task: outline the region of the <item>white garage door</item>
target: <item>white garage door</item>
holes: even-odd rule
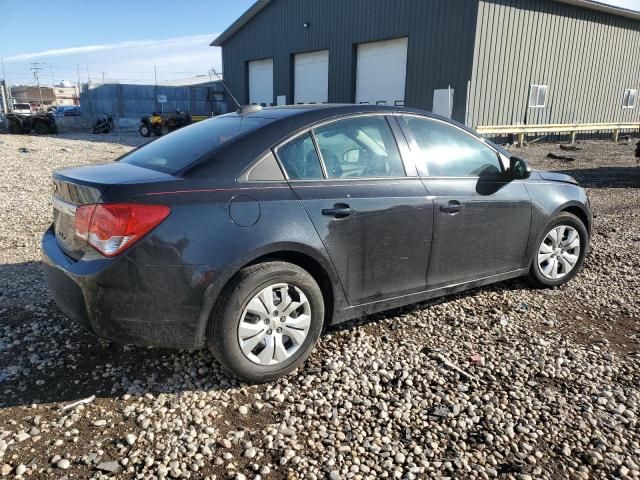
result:
[[[328,101],[328,75],[329,53],[328,49],[314,52],[300,54],[296,54],[294,58],[294,103],[322,103]]]
[[[264,104],[269,107],[273,102],[273,59],[268,59],[253,61],[249,62],[249,104]]]
[[[398,102],[404,103],[406,74],[407,52],[408,41],[406,37],[385,41],[359,44],[357,50],[356,103],[367,103],[372,104],[383,103],[387,105],[394,105]]]

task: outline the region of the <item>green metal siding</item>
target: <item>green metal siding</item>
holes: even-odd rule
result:
[[[471,70],[478,0],[274,0],[223,43],[223,67],[225,81],[241,103],[248,102],[248,61],[272,57],[274,62],[274,101],[277,95],[287,95],[288,104],[293,100],[293,54],[329,48],[329,71],[328,94],[329,102],[353,102],[355,98],[356,46],[361,43],[408,36],[407,69],[405,93],[405,105],[431,110],[434,89],[446,88],[450,85],[454,90],[453,118],[464,122],[466,108],[467,82],[471,80]],[[302,26],[305,22],[312,24],[307,30]]]
[[[555,123],[640,122],[640,104],[633,109],[622,109],[622,99],[625,88],[640,90],[640,22],[631,19],[547,0],[481,0],[477,14],[477,26],[470,94],[468,122],[469,126],[490,125]],[[530,84],[548,85],[546,108],[528,108]]]

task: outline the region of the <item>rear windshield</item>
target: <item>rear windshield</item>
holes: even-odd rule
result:
[[[233,116],[224,116],[216,118],[205,120],[178,130],[165,137],[160,138],[132,152],[121,159],[122,162],[171,174],[175,173],[186,167],[214,151],[219,146],[240,135],[254,130],[274,120],[265,118]]]

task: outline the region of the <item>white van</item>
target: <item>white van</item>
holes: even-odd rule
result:
[[[13,113],[20,114],[28,114],[26,115],[33,113],[32,110],[31,105],[28,103],[14,103],[13,106]]]

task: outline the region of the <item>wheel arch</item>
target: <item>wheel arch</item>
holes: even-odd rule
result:
[[[293,250],[283,250],[271,252],[258,257],[239,268],[238,271],[252,265],[272,261],[281,261],[294,264],[302,268],[310,274],[318,284],[321,290],[325,307],[325,317],[323,321],[325,326],[330,322],[335,304],[335,290],[334,285],[329,274],[320,262],[308,254]]]
[[[200,320],[199,337],[198,343],[203,344],[207,343],[208,327],[216,310],[222,293],[236,275],[243,269],[249,266],[270,261],[282,261],[294,264],[307,271],[314,279],[320,287],[325,305],[325,317],[323,321],[323,327],[329,325],[336,312],[345,301],[341,285],[336,273],[329,259],[324,257],[309,246],[287,243],[272,245],[268,248],[257,251],[235,263],[233,268],[229,269],[214,283],[208,287]]]
[[[586,228],[589,235],[591,235],[592,227],[592,217],[587,208],[587,207],[577,202],[571,202],[562,206],[554,213],[553,217],[561,213],[565,212],[570,213],[577,217],[582,221]]]

